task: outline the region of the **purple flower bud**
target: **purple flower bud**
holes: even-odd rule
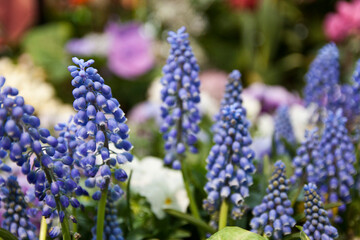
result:
[[[54,196],[50,194],[51,195],[46,195],[45,200],[46,203],[49,207],[56,208],[56,204]]]
[[[96,191],[92,196],[93,199],[96,200],[100,200],[101,196],[101,191]]]
[[[126,181],[128,176],[127,175],[125,171],[126,170],[124,170],[120,168],[121,169],[116,169],[114,173],[115,179],[116,179],[122,182]]]

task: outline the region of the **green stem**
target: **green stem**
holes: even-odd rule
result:
[[[103,238],[104,223],[105,217],[105,213],[107,197],[108,187],[107,187],[102,190],[101,198],[98,204],[97,216],[97,220],[96,239],[98,240],[102,240]],[[107,183],[106,185],[108,185]]]
[[[220,230],[226,227],[227,223],[227,218],[229,206],[225,198],[222,202],[220,209],[219,224],[219,230]]]
[[[77,224],[75,223],[72,224],[72,229],[75,234],[77,231]],[[76,208],[73,207],[72,210],[72,214],[76,219],[77,214],[76,213]]]
[[[189,182],[189,177],[185,168],[185,166],[184,161],[181,168],[184,183],[187,194],[189,198],[190,204],[190,209],[192,214],[196,219],[200,219],[200,215],[195,200],[193,193],[191,190]]]
[[[46,240],[47,230],[47,225],[45,217],[42,217],[41,220],[40,232],[39,236],[39,240]]]

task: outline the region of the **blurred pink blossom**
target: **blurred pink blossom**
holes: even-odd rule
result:
[[[324,23],[324,30],[326,35],[329,39],[333,41],[340,42],[347,38],[349,36],[353,34],[359,33],[360,29],[360,0],[355,0],[351,2],[339,1],[336,6],[337,13],[329,13],[326,17]]]
[[[123,24],[118,24],[114,22],[110,22],[106,29],[106,33],[110,36],[108,65],[109,69],[115,74],[121,77],[129,79],[142,75],[152,68],[154,64],[154,56],[151,50],[151,41],[147,37],[143,35],[141,24],[134,22]]]
[[[201,92],[205,92],[215,99],[219,104],[222,98],[225,91],[225,87],[227,82],[227,75],[224,71],[217,70],[211,69],[213,70],[207,70],[201,73],[199,77],[201,81],[200,89],[201,87]]]

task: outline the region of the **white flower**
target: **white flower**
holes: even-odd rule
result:
[[[259,116],[257,122],[257,130],[256,135],[263,137],[265,137],[272,136],[274,131],[274,121],[272,116],[268,114],[263,114]]]
[[[131,179],[131,190],[145,197],[151,206],[151,209],[158,219],[163,219],[165,216],[164,209],[171,208],[183,212],[185,212],[189,204],[189,200],[185,189],[181,173],[182,172],[163,167],[163,160],[155,157],[146,157],[141,160],[134,159],[131,163],[126,165],[126,168],[133,171]]]
[[[310,128],[309,121],[311,114],[313,110],[310,108],[305,108],[304,106],[297,104],[295,104],[290,107],[289,112],[290,118],[293,128],[296,139],[300,142],[304,140],[305,138],[304,139],[305,130]]]
[[[261,110],[261,105],[259,100],[249,94],[243,93],[243,107],[246,109],[247,117],[251,123],[254,123]]]

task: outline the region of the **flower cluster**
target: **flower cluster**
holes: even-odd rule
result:
[[[276,153],[278,154],[282,154],[286,153],[286,149],[283,141],[285,140],[289,143],[292,144],[296,144],[296,139],[294,134],[292,125],[290,120],[288,107],[286,106],[281,106],[276,110],[276,115],[274,119],[274,142],[276,145]]]
[[[338,234],[337,229],[331,226],[328,216],[327,212],[324,208],[321,198],[318,194],[316,185],[312,183],[308,183],[310,184],[304,186],[305,196],[305,211],[306,221],[303,226],[303,230],[310,239],[311,240],[324,239],[331,240],[337,238]]]
[[[352,102],[348,105],[352,106],[352,113],[356,115],[356,116],[360,115],[360,107],[358,103],[360,102],[360,59],[359,59],[356,64],[355,69],[352,76],[353,83],[352,87],[353,95],[352,93],[351,98]]]
[[[62,223],[66,214],[66,208],[70,205],[75,208],[79,207],[80,203],[73,195],[74,191],[78,196],[84,193],[70,174],[70,168],[61,161],[55,161],[55,153],[66,151],[56,138],[50,135],[50,131],[45,128],[39,128],[40,124],[40,119],[33,115],[34,111],[33,107],[24,103],[24,98],[18,95],[18,89],[6,86],[4,88],[5,79],[1,78],[0,86],[2,87],[0,95],[0,118],[1,122],[0,129],[1,134],[0,145],[0,158],[2,159],[7,156],[21,168],[22,173],[26,175],[29,183],[35,185],[35,196],[41,201],[46,203],[41,212],[46,218],[58,215]]]
[[[25,197],[19,185],[15,176],[9,176],[6,181],[0,176],[1,191],[4,196],[2,199],[4,206],[5,211],[3,214],[3,220],[1,224],[1,227],[9,231],[19,239],[26,239],[33,240],[37,239],[36,234],[35,236],[36,226],[31,223],[29,219],[29,215],[27,210],[28,206],[25,200]]]
[[[306,76],[306,85],[304,90],[305,102],[307,106],[314,102],[319,108],[331,106],[331,100],[334,99],[335,91],[335,86],[339,80],[339,51],[334,43],[329,43],[319,50],[319,52],[317,56],[311,64],[310,68]]]
[[[127,174],[122,168],[117,168],[117,163],[122,164],[132,160],[132,155],[128,152],[132,147],[131,143],[127,141],[129,130],[128,126],[125,124],[126,120],[124,113],[121,109],[118,101],[112,97],[111,88],[104,83],[104,79],[98,74],[96,68],[90,67],[94,62],[94,60],[85,61],[74,57],[73,61],[77,66],[69,66],[68,69],[73,77],[72,84],[75,88],[72,93],[75,99],[73,104],[74,108],[77,112],[74,117],[74,121],[78,126],[76,133],[76,138],[82,141],[76,148],[76,155],[79,156],[79,166],[84,169],[85,176],[88,177],[85,183],[87,187],[91,188],[96,186],[102,190],[107,189],[109,186],[112,174],[116,180],[123,181],[127,180]],[[101,191],[96,191],[93,195],[94,200],[99,200],[101,196]],[[114,189],[118,190],[118,196],[122,196],[122,190],[118,185],[114,185]],[[112,144],[117,152],[111,148]],[[97,154],[102,157],[96,159]],[[100,170],[100,176],[96,176]],[[110,170],[115,167],[114,171]]]
[[[357,14],[360,10],[360,2],[357,0],[350,1],[352,2],[346,1],[338,1],[336,6],[337,13],[329,13],[326,17],[324,24],[324,30],[326,35],[329,39],[333,41],[340,42],[344,40],[353,34],[357,34],[360,27],[360,19]]]
[[[305,132],[305,139],[297,150],[297,156],[293,159],[292,164],[295,168],[294,172],[294,176],[291,177],[291,183],[295,183],[296,179],[299,179],[304,182],[316,182],[317,178],[316,169],[315,165],[318,160],[319,156],[319,137],[317,133],[318,129],[314,129],[309,131],[307,129]]]
[[[236,103],[238,104],[242,104],[242,99],[241,95],[243,88],[241,82],[241,74],[238,70],[234,70],[229,74],[228,79],[228,81],[225,88],[225,92],[223,98],[221,102],[221,107],[234,104]]]
[[[320,149],[319,153],[320,155],[316,164],[319,172],[318,173],[319,179],[317,183],[320,187],[320,192],[323,196],[327,196],[326,202],[336,202],[340,200],[345,203],[349,203],[351,200],[350,190],[354,183],[354,176],[356,172],[354,166],[356,158],[355,157],[354,147],[349,136],[345,124],[347,119],[343,116],[341,108],[334,113],[330,111],[325,122],[325,128],[319,145]]]
[[[241,107],[243,102],[241,93],[243,88],[241,82],[241,73],[237,70],[233,70],[229,75],[227,79],[227,83],[225,87],[225,91],[221,101],[221,104],[220,109],[226,106],[229,106],[233,104],[237,104]],[[221,128],[220,124],[221,118],[221,113],[219,113],[214,116],[214,120],[215,122],[213,126],[212,125],[212,130],[215,134],[219,126]],[[244,113],[246,114],[246,110],[247,109],[243,108]]]
[[[165,65],[162,70],[164,75],[161,79],[161,83],[163,87],[161,91],[161,98],[163,102],[161,109],[161,115],[163,122],[160,130],[164,135],[166,155],[164,161],[166,165],[170,165],[175,169],[181,169],[181,159],[184,155],[188,145],[191,152],[196,153],[198,150],[193,146],[197,141],[196,133],[200,130],[198,124],[200,120],[200,114],[197,105],[200,101],[199,89],[200,81],[198,77],[199,67],[195,57],[189,44],[188,35],[184,26],[175,33],[170,30],[168,40],[171,46],[170,54]]]
[[[291,233],[291,228],[296,224],[295,220],[291,217],[293,213],[293,210],[291,206],[291,202],[288,198],[287,194],[288,188],[288,184],[289,180],[286,179],[285,172],[285,164],[278,160],[275,164],[275,169],[269,182],[269,185],[266,191],[267,195],[263,199],[262,203],[254,208],[253,211],[254,218],[251,220],[250,225],[253,232],[261,233],[263,232],[268,237],[272,236],[276,239],[282,239],[284,235],[287,235]]]
[[[110,190],[110,194],[107,199],[105,211],[104,230],[102,239],[107,240],[124,240],[124,239],[120,225],[118,221],[117,210],[115,202],[116,200],[111,196],[111,192]],[[93,236],[92,240],[96,240],[96,225],[90,230],[92,230]]]
[[[252,141],[248,130],[249,124],[246,118],[245,110],[238,104],[234,104],[229,106],[224,106],[221,110],[221,118],[216,132],[214,138],[215,145],[211,149],[210,153],[207,160],[207,177],[208,181],[205,186],[205,190],[208,195],[204,202],[204,208],[215,216],[219,210],[222,201],[229,201],[233,207],[231,214],[234,219],[239,218],[242,214],[244,199],[249,196],[249,186],[253,184],[252,175],[256,170],[252,162],[255,153],[249,147]],[[214,219],[214,224],[216,224],[216,219]]]

